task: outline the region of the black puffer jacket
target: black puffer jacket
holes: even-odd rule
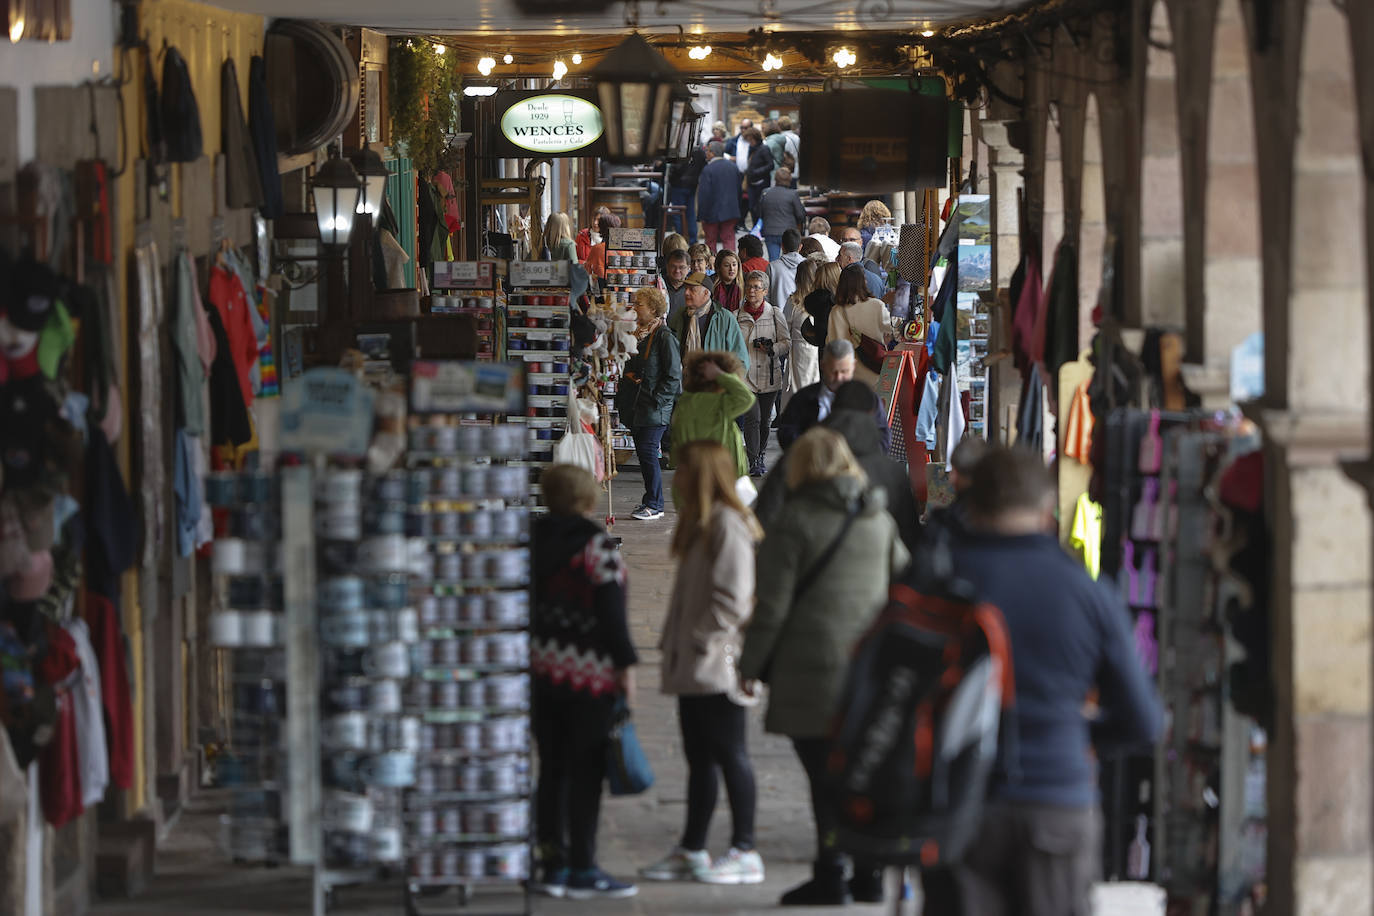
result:
[[[918,510],[906,469],[884,453],[882,436],[872,414],[856,410],[840,409],[833,412],[820,424],[842,435],[867,475],[871,485],[884,491],[887,498],[887,508],[897,525],[899,536],[913,556],[921,536]],[[767,532],[777,519],[786,498],[786,452],[783,458],[766,478],[754,507],[756,516]]]

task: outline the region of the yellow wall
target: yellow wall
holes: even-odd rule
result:
[[[212,157],[220,150],[221,127],[220,72],[223,62],[232,56],[237,68],[241,98],[246,112],[249,65],[252,55],[261,53],[265,21],[259,16],[235,13],[183,0],[143,0],[138,13],[151,53],[158,56],[165,41],[179,50],[187,62],[200,112],[205,155]],[[121,353],[128,354],[130,318],[126,272],[139,216],[136,199],[136,162],[141,150],[145,118],[142,82],[144,58],[139,54],[131,82],[122,89],[130,162],[117,187],[117,211],[123,255],[120,259]],[[123,585],[124,624],[132,646],[133,679],[136,702],[134,713],[136,758],[134,786],[129,801],[131,810],[143,809],[150,801],[145,791],[148,762],[145,755],[144,726],[150,686],[144,679],[143,611],[139,602],[136,576],[126,576]],[[135,407],[125,400],[125,433],[116,449],[127,480],[130,470],[130,443],[137,423]],[[171,195],[174,217],[209,217],[213,214],[183,214],[180,199],[180,166],[172,166]],[[128,392],[131,367],[126,357],[124,390]],[[153,74],[160,80],[162,62],[155,58]],[[181,659],[161,659],[162,664],[182,663]],[[136,490],[140,482],[131,480],[131,490]]]

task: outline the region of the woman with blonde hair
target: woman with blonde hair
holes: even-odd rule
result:
[[[741,634],[752,613],[755,579],[754,548],[763,530],[736,493],[733,458],[721,444],[699,440],[684,446],[674,484],[679,516],[671,547],[679,563],[659,648],[662,652],[661,690],[677,697],[681,733],[688,769],[686,820],[680,842],[662,860],[641,870],[642,877],[658,880],[693,880],[718,884],[754,884],[764,880],[763,862],[754,847],[756,788],[747,748],[747,708],[757,702],[742,690],[735,663],[743,638]],[[718,791],[718,770],[724,779],[733,818],[729,851],[713,862],[705,846]]]
[[[811,292],[802,302],[806,317],[800,328],[803,338],[819,350],[824,348],[828,339],[829,317],[835,302],[835,295],[842,270],[836,261],[826,261],[817,268],[815,284]]]
[[[740,257],[735,250],[721,249],[715,256],[715,282],[712,291],[712,302],[732,314],[737,313],[743,300],[743,285],[741,276],[742,270]]]
[[[861,264],[853,263],[842,269],[835,296],[835,304],[828,317],[827,337],[846,339],[853,344],[856,355],[855,378],[876,389],[881,364],[881,360],[866,354],[863,345],[864,338],[879,342],[885,349],[892,337],[890,313],[883,300],[870,296],[866,270]]]
[[[890,582],[904,571],[909,559],[881,490],[871,486],[844,438],[830,428],[814,427],[797,439],[788,452],[784,477],[788,493],[777,519],[760,544],[756,562],[756,604],[739,662],[742,689],[749,690],[753,680],[768,675],[770,690],[765,726],[768,732],[789,736],[809,778],[818,847],[812,880],[785,893],[781,905],[847,905],[850,901],[879,902],[883,895],[881,868],[856,862],[852,882],[845,882],[845,859],[836,842],[833,799],[826,774],[829,725],[837,709],[851,650],[885,601]]]
[[[566,213],[551,213],[545,225],[543,243],[550,253],[550,261],[566,260],[577,263],[576,247],[569,218]]]
[[[880,200],[874,199],[867,202],[861,210],[856,224],[860,230],[863,247],[867,247],[876,229],[886,224],[892,217],[891,210]]]

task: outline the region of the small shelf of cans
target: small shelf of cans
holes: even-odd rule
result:
[[[406,703],[420,724],[416,779],[406,798],[408,894],[425,887],[457,887],[464,896],[477,884],[518,884],[528,876],[530,857],[529,590],[529,470],[521,461],[526,452],[526,429],[521,425],[487,424],[471,415],[427,413],[411,421],[407,484],[409,534],[428,546],[428,558],[417,566],[411,589],[420,631]],[[551,309],[566,315],[566,293],[543,290],[519,295],[521,307],[542,310],[531,316],[544,320]],[[533,362],[553,360],[552,350],[538,355]],[[542,301],[562,296],[562,304]]]
[[[434,315],[469,315],[474,318],[478,342],[477,359],[481,361],[492,361],[498,359],[500,335],[499,318],[505,301],[500,280],[494,276],[494,263],[487,261],[473,262],[439,262],[435,264],[433,291],[431,295],[430,313]]]
[[[418,616],[409,592],[413,542],[406,537],[407,481],[404,471],[375,477],[354,466],[324,469],[315,486],[315,518],[320,656],[320,739],[322,794],[322,879],[326,888],[369,880],[374,873],[402,867],[405,845],[401,791],[414,783],[421,738],[421,720],[405,708],[403,686],[412,673],[412,650],[419,638]]]
[[[657,278],[656,256],[653,251],[607,250],[607,271],[604,285],[606,289],[606,299],[609,304],[625,307],[630,305],[635,289],[655,285]]]
[[[568,403],[571,387],[571,368],[570,291],[567,286],[512,287],[507,299],[507,357],[512,360],[523,360],[526,370],[527,402],[524,416],[508,416],[507,422],[525,427],[527,460],[536,470],[552,462],[553,450],[566,428]],[[513,284],[520,272],[513,271]],[[536,481],[531,493],[538,493]]]
[[[285,713],[285,654],[282,648],[283,586],[279,564],[280,510],[274,476],[257,470],[216,472],[206,477],[206,499],[215,510],[217,537],[211,550],[215,608],[209,619],[209,642],[221,652],[230,693],[225,745],[212,761],[215,784],[230,789],[229,812],[221,817],[221,844],[235,861],[277,863],[287,858]]]

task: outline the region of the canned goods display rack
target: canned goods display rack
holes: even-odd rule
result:
[[[439,262],[435,264],[433,290],[430,299],[430,314],[435,315],[468,315],[474,317],[477,339],[477,360],[489,362],[500,358],[502,332],[500,321],[505,301],[501,280],[495,276],[495,264],[489,261],[472,262]]]
[[[512,287],[507,299],[507,355],[510,360],[523,361],[526,369],[527,403],[525,416],[508,416],[506,422],[522,426],[527,434],[526,457],[522,463],[529,468],[532,481],[529,492],[536,497],[539,492],[538,474],[552,462],[554,449],[566,430],[571,389],[571,315],[569,286]],[[542,511],[537,505],[532,507],[535,512]]]
[[[279,560],[280,515],[274,476],[264,471],[220,471],[206,477],[206,500],[214,509],[217,536],[211,551],[215,606],[209,620],[209,640],[218,652],[217,667],[226,692],[228,721],[222,726],[222,742],[211,763],[215,784],[229,789],[228,812],[221,817],[221,846],[235,862],[275,865],[288,859],[285,717],[285,656],[282,647],[283,588]]]
[[[407,476],[402,472],[373,476],[356,467],[330,467],[319,474],[313,491],[319,647],[320,842],[316,870],[317,887],[327,908],[337,887],[384,879],[404,868],[405,834],[402,818],[402,791],[414,783],[421,738],[421,720],[405,708],[405,686],[412,673],[412,655],[420,634],[417,612],[410,600],[411,543],[406,534]]]
[[[414,914],[418,897],[453,890],[462,906],[483,887],[501,887],[518,893],[521,914],[530,912],[524,884],[529,875],[531,851],[530,683],[529,679],[530,471],[524,459],[539,427],[513,424],[480,425],[473,415],[432,413],[412,418],[407,466],[407,534],[428,549],[412,568],[411,593],[418,615],[419,634],[405,707],[421,722],[415,781],[405,797],[406,912]],[[567,289],[512,294],[512,335],[518,318],[522,341],[549,343],[560,330],[565,346],[526,351],[528,363],[567,361]],[[527,320],[547,321],[560,317],[561,324],[527,325]]]

